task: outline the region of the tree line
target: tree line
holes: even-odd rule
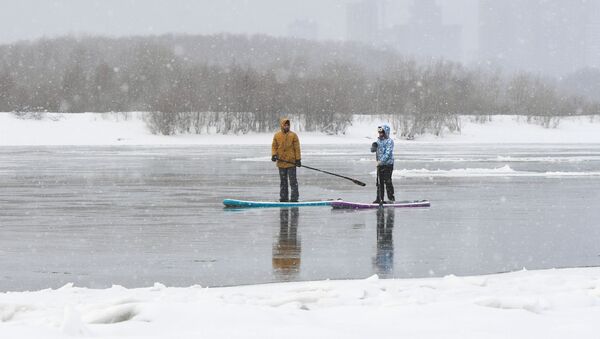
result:
[[[455,127],[456,115],[519,114],[538,117],[545,117],[600,113],[599,105],[581,97],[565,94],[549,80],[529,74],[505,75],[501,73],[468,68],[456,63],[438,60],[421,63],[386,50],[378,50],[354,44],[321,43],[292,39],[234,35],[194,36],[165,36],[115,39],[93,37],[47,39],[0,46],[0,111],[31,112],[111,112],[150,111],[149,124],[156,133],[170,134],[180,132],[201,133],[216,125],[221,133],[265,132],[277,128],[279,115],[292,115],[301,117],[305,129],[341,133],[350,122],[353,114],[384,114],[402,117],[403,133],[408,136]]]

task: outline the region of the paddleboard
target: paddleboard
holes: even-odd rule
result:
[[[410,201],[397,201],[392,203],[388,202],[382,204],[366,203],[348,202],[339,200],[337,201],[333,201],[330,203],[333,209],[370,209],[383,207],[386,208],[405,208],[426,207],[430,207],[430,203],[428,200]]]
[[[223,204],[228,208],[256,208],[279,207],[295,207],[318,206],[330,206],[334,200],[318,201],[311,201],[289,202],[255,201],[249,201],[233,199],[224,199]]]

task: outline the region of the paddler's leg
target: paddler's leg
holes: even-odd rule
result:
[[[299,198],[299,194],[297,178],[296,173],[296,167],[290,167],[292,168],[288,168],[288,173],[291,189],[291,197],[290,201],[295,202],[297,202]]]
[[[384,174],[383,173],[387,196],[389,201],[395,201],[395,197],[393,184],[392,181],[393,165],[386,165],[383,170]],[[383,198],[383,193],[382,196]]]
[[[280,202],[287,202],[289,198],[288,197],[288,169],[284,168],[279,168],[280,184]]]
[[[384,187],[385,182],[384,173],[384,166],[378,166],[377,169],[378,181],[377,194],[377,198],[375,202],[373,203],[379,203],[383,201],[384,199],[384,193],[385,185]]]

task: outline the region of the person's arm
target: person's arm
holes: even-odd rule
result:
[[[278,145],[277,138],[277,134],[275,134],[273,138],[272,145],[272,161],[276,161],[277,159],[277,153]]]

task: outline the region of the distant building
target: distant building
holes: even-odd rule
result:
[[[421,58],[442,58],[450,60],[459,61],[462,59],[462,27],[458,25],[447,25],[443,23],[441,7],[437,4],[435,0],[415,0],[410,10],[410,17],[407,24],[394,26],[386,34],[386,41],[398,49],[401,53]]]
[[[600,68],[600,1],[594,1],[587,12],[586,22],[587,20],[586,33],[586,39],[587,43],[585,47],[585,62],[586,66],[591,67]]]
[[[485,64],[502,67],[514,71],[520,70],[550,74],[565,74],[587,66],[597,65],[600,51],[600,27],[599,0],[573,0],[569,1],[559,0],[479,0],[479,58]]]
[[[381,25],[382,25],[382,6],[379,0],[363,0],[359,2],[350,3],[346,5],[346,39],[349,41],[355,41],[370,44],[376,44],[379,42]]]
[[[500,65],[509,68],[517,68],[519,64],[523,64],[523,60],[530,59],[532,56],[527,55],[530,51],[533,41],[532,33],[528,27],[526,22],[531,15],[526,15],[525,10],[519,11],[520,0],[505,0],[501,1],[489,0],[481,0],[479,6],[479,56],[482,62],[491,66]]]
[[[311,20],[296,20],[288,25],[288,36],[290,37],[309,40],[317,40],[318,38],[319,30],[318,25],[315,21]]]

